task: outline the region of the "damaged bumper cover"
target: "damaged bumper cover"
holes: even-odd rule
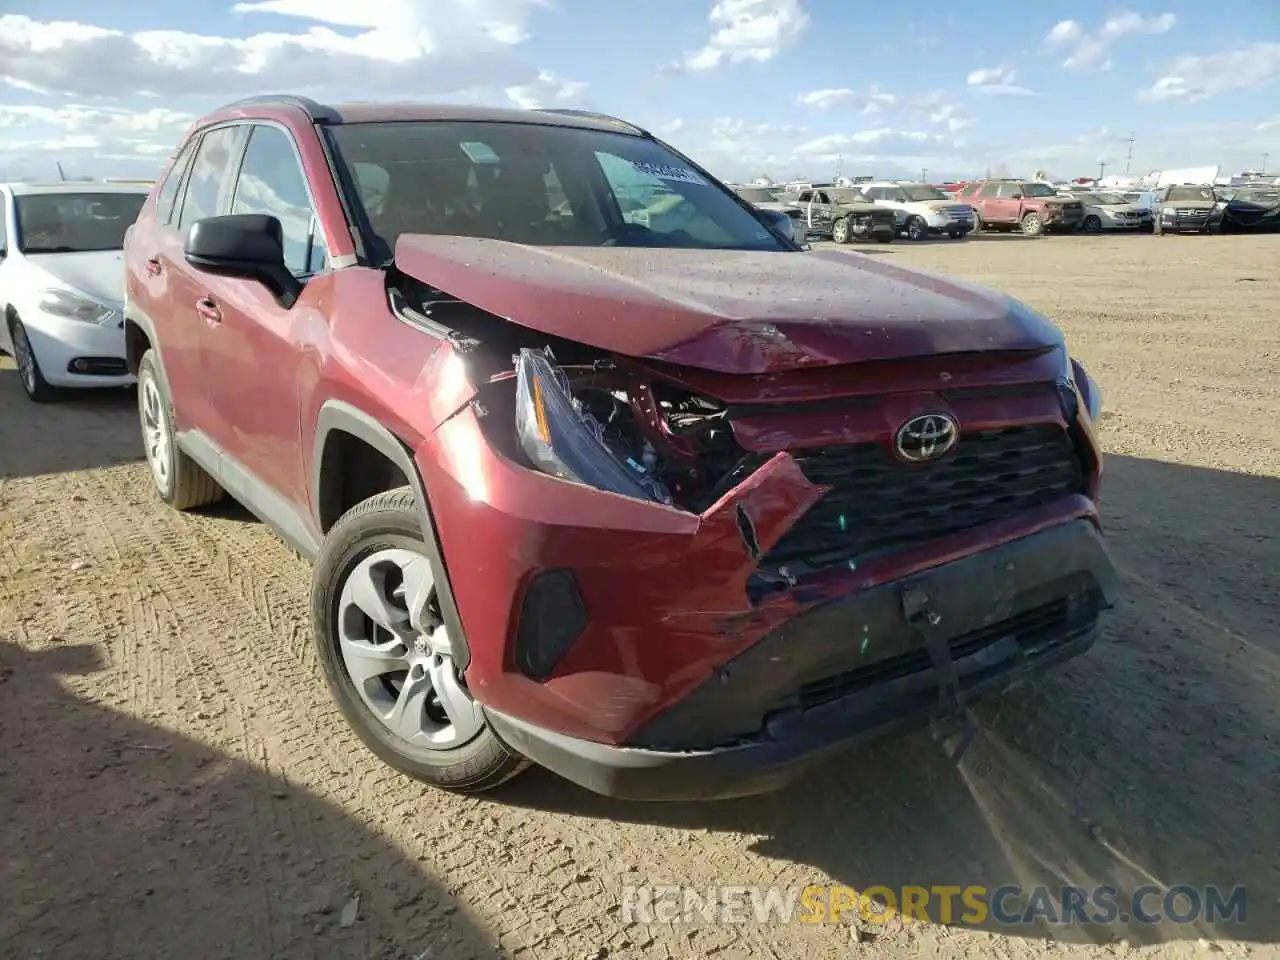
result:
[[[509,746],[568,779],[600,794],[627,798],[660,800],[728,798],[769,791],[800,777],[841,750],[903,727],[918,726],[954,714],[959,698],[968,701],[1005,688],[1022,677],[1085,652],[1093,643],[1098,613],[1113,603],[1118,575],[1094,523],[1082,518],[812,609],[777,628],[727,662],[693,692],[654,717],[620,746],[559,733],[494,708],[485,708],[494,730]],[[939,664],[913,620],[921,616],[946,647],[945,664]],[[860,668],[872,646],[894,649]]]

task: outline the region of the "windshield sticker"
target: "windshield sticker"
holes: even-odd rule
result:
[[[489,146],[481,142],[461,142],[460,147],[474,164],[495,164],[500,162],[499,158]]]
[[[681,167],[643,161],[633,161],[632,166],[636,171],[665,181],[680,182],[698,185],[706,185],[706,181],[693,170]]]

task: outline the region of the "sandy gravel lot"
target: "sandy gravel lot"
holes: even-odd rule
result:
[[[768,957],[971,957],[1280,955],[1280,316],[1280,238],[1047,237],[855,248],[974,279],[1017,295],[1057,320],[1105,390],[1106,521],[1125,591],[1093,652],[1040,682],[982,707],[983,733],[957,769],[924,734],[880,744],[781,794],[712,805],[639,805],[599,799],[535,770],[485,800],[437,794],[380,766],[345,728],[323,689],[306,631],[307,566],[234,506],[193,516],[168,512],[151,494],[130,395],[87,397],[41,409],[25,402],[10,361],[0,359],[0,956],[20,958],[197,957],[435,958]],[[934,923],[666,927],[624,923],[618,905],[623,873],[666,884],[963,884],[1248,885],[1244,924],[965,929]]]

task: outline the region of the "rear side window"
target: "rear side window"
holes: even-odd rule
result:
[[[242,131],[241,127],[232,126],[215,129],[205,134],[195,157],[182,205],[178,226],[179,231],[185,234],[193,222],[219,214],[219,203],[229,182]]]
[[[983,185],[978,195],[984,198],[997,197],[1000,185],[997,183],[988,183]]]
[[[183,147],[162,184],[157,197],[155,212],[157,222],[166,225],[170,223],[179,190],[192,156],[197,140],[193,138]]]
[[[309,275],[324,269],[328,253],[310,199],[304,174],[290,136],[276,127],[256,124],[252,130],[236,186],[231,210],[233,214],[268,214],[280,220],[282,226],[285,264],[295,276]]]

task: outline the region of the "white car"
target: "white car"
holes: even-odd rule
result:
[[[56,398],[60,388],[126,386],[134,381],[127,369],[122,301],[124,287],[122,253],[125,231],[133,224],[150,188],[144,184],[69,182],[44,185],[17,183],[0,185],[0,348],[14,357],[23,387],[31,400],[42,402]]]
[[[953,196],[933,186],[917,183],[878,182],[858,185],[864,195],[877,204],[900,211],[904,231],[911,240],[921,240],[933,236],[945,235],[953,239],[959,239],[972,231],[975,221],[973,208],[968,204],[956,201]]]
[[[1141,205],[1117,193],[1101,191],[1073,191],[1071,195],[1083,204],[1084,216],[1081,226],[1082,232],[1093,233],[1112,230],[1127,230],[1150,229],[1153,217],[1149,210],[1144,211]]]

